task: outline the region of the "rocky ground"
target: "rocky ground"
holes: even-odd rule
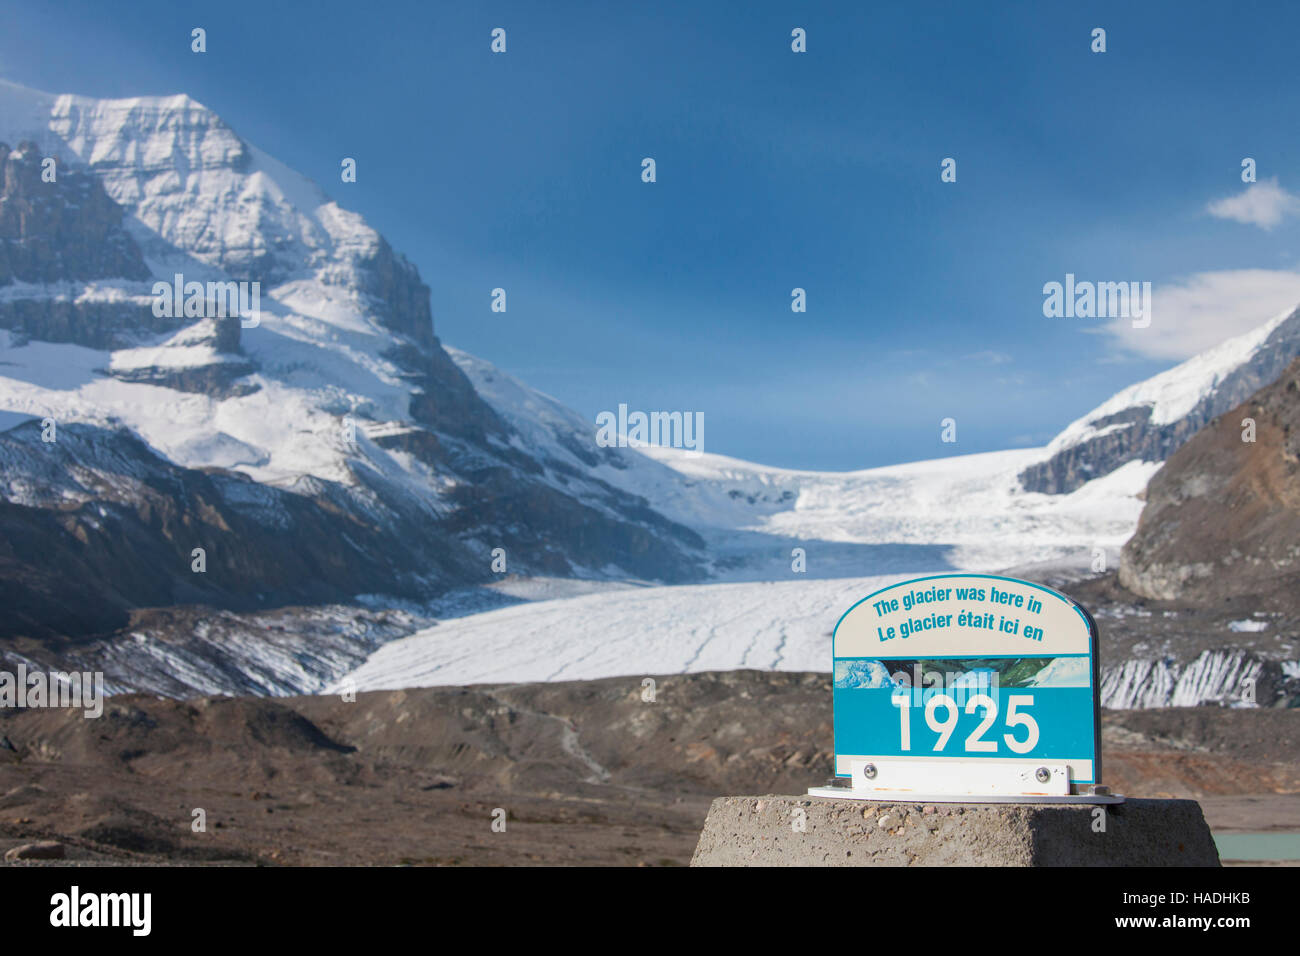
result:
[[[62,844],[65,861],[82,863],[457,864],[679,865],[688,863],[712,797],[740,793],[796,793],[828,781],[833,753],[829,675],[733,671],[657,677],[651,702],[639,677],[550,684],[435,688],[361,694],[351,703],[338,697],[165,699],[142,695],[114,697],[98,721],[60,710],[0,712],[0,851],[44,840]],[[1300,829],[1300,709],[1232,710],[1204,708],[1108,712],[1104,720],[1105,778],[1115,789],[1132,795],[1197,797],[1214,829]],[[193,830],[194,810],[204,810],[206,832]],[[492,829],[497,809],[505,810],[505,832]]]
[[[1193,606],[1212,607],[1237,597],[1248,596],[1268,609],[1277,604],[1294,604],[1300,561],[1300,473],[1300,362],[1298,358],[1274,381],[1237,406],[1209,422],[1171,456],[1150,481],[1138,530],[1124,546],[1119,573],[1120,583],[1136,593]]]

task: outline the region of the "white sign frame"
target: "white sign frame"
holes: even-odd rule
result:
[[[840,753],[837,734],[835,773],[851,778],[851,787],[814,787],[807,792],[814,796],[896,802],[1056,803],[1114,804],[1124,800],[1101,785],[1100,669],[1097,624],[1087,609],[1061,592],[1030,581],[989,574],[951,573],[906,580],[879,590],[856,602],[841,616],[832,633],[833,665],[867,656],[891,661],[1029,656],[1012,654],[975,654],[957,645],[977,628],[955,625],[955,617],[937,613],[911,619],[919,625],[913,632],[899,634],[884,626],[884,616],[899,611],[899,597],[906,592],[912,599],[910,610],[922,602],[945,612],[958,583],[974,588],[974,581],[1002,582],[988,586],[987,597],[1002,596],[1013,584],[1017,589],[1013,596],[1023,601],[1028,589],[1044,593],[1042,599],[1026,602],[1037,605],[1035,625],[1051,620],[1053,628],[1035,627],[1036,634],[1003,631],[1037,643],[1031,646],[1042,656],[1082,657],[1084,646],[1090,663],[1089,687],[1092,704],[1092,759],[1045,756],[965,759],[959,756],[937,758],[920,755]],[[869,653],[901,636],[910,652],[902,657]],[[923,626],[928,620],[933,625],[934,635]],[[836,721],[842,717],[837,701]],[[992,623],[981,623],[978,628],[990,628]]]

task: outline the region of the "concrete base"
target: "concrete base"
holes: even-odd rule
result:
[[[1218,853],[1198,803],[1192,800],[1130,799],[1116,806],[934,804],[884,803],[802,796],[722,797],[713,801],[690,865],[701,866],[1220,866]],[[795,829],[802,818],[804,830]]]

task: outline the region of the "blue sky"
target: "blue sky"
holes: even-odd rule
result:
[[[1299,300],[1300,124],[1296,124],[1295,7],[1237,9],[1221,4],[946,4],[754,3],[223,3],[0,3],[0,76],[40,89],[108,97],[185,92],[219,112],[241,136],[320,182],[333,197],[362,214],[417,265],[432,291],[436,331],[445,341],[484,357],[590,416],[614,408],[703,411],[707,450],[788,467],[843,469],[1041,443],[1114,392]],[[1151,281],[1157,289],[1152,329],[1139,332],[1096,319],[1044,318],[1042,285],[1071,273],[1096,281]],[[339,182],[340,157],[358,158],[358,183]],[[208,54],[190,53],[191,27],[207,29]],[[1257,160],[1259,185],[1241,183],[1242,157]],[[940,443],[940,419],[956,418],[958,443]],[[492,28],[507,29],[507,53],[488,51]],[[508,312],[490,312],[490,289],[507,289]],[[808,312],[790,312],[791,288],[807,289]],[[807,30],[808,53],[790,52],[792,28]],[[1090,52],[1092,28],[1107,29],[1107,52]],[[641,182],[641,159],[656,158],[658,182]],[[957,159],[957,182],[939,181],[943,158]]]

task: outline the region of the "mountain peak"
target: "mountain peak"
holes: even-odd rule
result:
[[[75,469],[86,480],[76,530],[57,536],[58,505],[0,493],[0,536],[31,545],[7,559],[16,571],[5,594],[16,607],[55,608],[85,575],[68,573],[86,539],[119,546],[119,559],[97,566],[103,587],[86,601],[93,611],[67,628],[99,627],[140,605],[197,601],[232,607],[264,606],[276,601],[352,600],[359,591],[426,599],[449,587],[491,580],[490,553],[505,545],[512,573],[593,573],[679,581],[699,574],[698,538],[624,492],[528,449],[477,392],[434,336],[429,290],[414,267],[358,214],[335,203],[316,184],[243,140],[215,113],[185,95],[107,100],[45,94],[8,84],[0,89],[0,142],[36,143],[37,154],[0,147],[0,163],[11,167],[0,226],[0,415],[14,436],[5,473],[13,488],[38,487],[58,454],[76,449]],[[209,555],[206,576],[192,573],[189,554],[197,546]],[[44,157],[56,158],[57,178],[38,176]],[[240,310],[217,309],[235,287]]]

